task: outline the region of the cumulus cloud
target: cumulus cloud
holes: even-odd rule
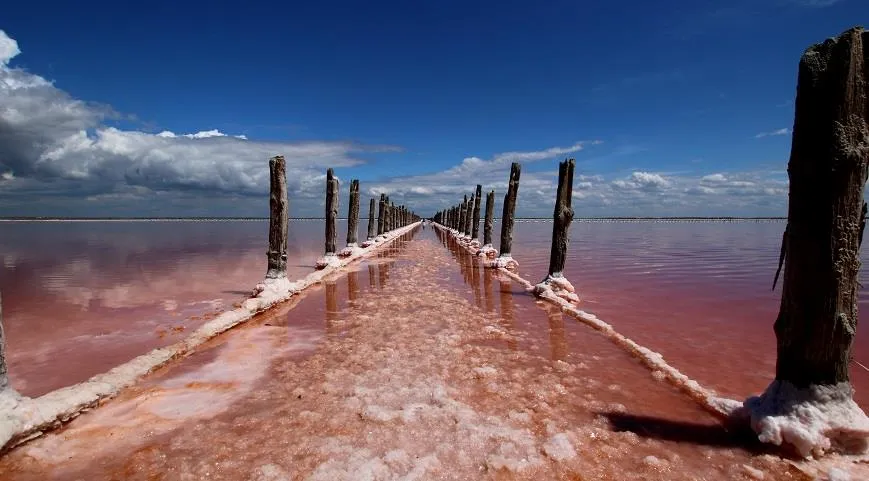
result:
[[[645,172],[633,172],[628,179],[620,179],[612,182],[613,186],[621,190],[642,190],[651,191],[660,190],[669,186],[670,182],[660,174]]]
[[[229,135],[216,129],[184,134],[165,131],[156,134],[112,127],[105,123],[117,115],[109,107],[75,99],[41,76],[10,65],[10,61],[20,53],[17,42],[0,30],[0,170],[4,184],[1,196],[63,195],[90,199],[123,198],[165,191],[197,191],[201,193],[239,195],[262,194],[268,191],[268,157],[284,155],[287,160],[288,188],[298,197],[323,190],[311,182],[328,167],[346,167],[361,164],[358,154],[401,150],[392,146],[367,145],[351,142],[315,141],[290,143],[253,141],[242,135]]]
[[[0,30],[0,65],[6,66],[9,61],[20,53],[17,41],[9,37],[4,31]]]
[[[759,133],[754,136],[756,138],[762,138],[772,136],[781,136],[788,135],[791,129],[785,128],[780,129],[768,132],[763,132]]]

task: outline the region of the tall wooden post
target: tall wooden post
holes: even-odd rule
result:
[[[375,206],[376,202],[374,198],[371,198],[370,201],[369,212],[368,227],[367,240],[371,241],[376,237],[377,233],[377,229],[375,221]]]
[[[338,210],[338,204],[339,186],[338,181],[334,176],[333,168],[327,169],[326,198],[326,204],[325,215],[326,219],[325,234],[325,253],[328,255],[336,253],[337,234],[336,227],[336,222]]]
[[[549,270],[548,273],[549,277],[561,277],[565,266],[569,237],[568,231],[574,215],[572,207],[572,191],[575,160],[570,159],[560,162],[558,184],[554,211]]]
[[[283,156],[275,156],[269,160],[270,180],[270,197],[269,201],[270,215],[268,240],[269,244],[267,255],[267,269],[266,278],[286,278],[288,230],[288,201],[286,179],[286,164]]]
[[[775,325],[777,356],[776,379],[801,387],[849,382],[849,362],[858,319],[857,310],[858,274],[861,265],[859,251],[866,219],[866,204],[863,200],[869,160],[869,103],[866,96],[869,75],[869,34],[860,29],[852,29],[835,38],[808,48],[800,60],[791,153],[788,165],[790,183],[788,221],[783,242],[784,272],[780,310]]]
[[[466,223],[466,219],[468,199],[466,194],[460,208],[459,219],[459,224],[458,228],[459,234],[464,234],[465,225]]]
[[[381,193],[379,201],[378,220],[378,235],[384,234],[385,230],[385,210],[386,206],[385,201],[385,194]]]
[[[512,163],[507,192],[505,196],[502,219],[500,246],[500,257],[511,257],[512,241],[514,223],[515,209],[518,191],[521,168],[519,163]]]
[[[486,199],[484,229],[484,238],[483,242],[484,246],[492,244],[492,234],[494,223],[494,189],[487,194]]]
[[[478,239],[479,235],[480,211],[481,204],[482,186],[478,184],[476,187],[476,192],[474,198],[474,203],[472,219],[472,233],[471,235],[472,239]]]
[[[348,213],[348,230],[346,240],[347,246],[352,247],[357,245],[358,226],[359,216],[359,181],[356,179],[352,179],[350,185]]]
[[[465,226],[463,227],[464,235],[471,239],[472,225],[473,212],[473,208],[475,201],[474,196],[472,195],[467,205],[465,216]]]
[[[5,337],[3,325],[2,306],[2,298],[0,298],[0,391],[1,391],[8,387],[8,376],[6,358],[6,352]]]
[[[451,226],[453,230],[458,231],[460,219],[459,209],[460,205],[457,205],[453,207],[453,215],[452,226]]]
[[[385,211],[385,226],[384,228],[386,232],[392,231],[392,208],[387,195],[387,199]]]

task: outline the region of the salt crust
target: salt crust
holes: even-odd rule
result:
[[[790,444],[804,457],[814,456],[819,457],[830,451],[847,454],[865,454],[869,445],[869,419],[853,399],[853,389],[849,383],[823,386],[813,386],[801,389],[786,381],[774,380],[762,395],[747,399],[744,403],[744,414],[749,416],[752,429],[757,433],[760,441],[777,445]]]
[[[497,250],[490,244],[486,244],[481,247],[477,253],[478,256],[484,257],[490,260],[494,259],[497,255]]]
[[[537,295],[548,290],[552,294],[572,304],[578,304],[580,299],[576,293],[573,285],[561,274],[557,273],[549,276],[540,283],[534,286],[533,292]]]
[[[360,252],[361,250],[360,246],[355,243],[350,243],[345,248],[338,252],[338,256],[343,258],[351,256]]]
[[[664,380],[686,394],[712,414],[726,421],[743,421],[747,418],[760,441],[777,445],[788,444],[794,446],[801,455],[818,457],[832,452],[853,455],[869,453],[869,419],[853,400],[853,389],[848,382],[832,386],[812,386],[806,389],[799,389],[787,382],[774,381],[761,396],[751,397],[743,403],[736,400],[720,397],[668,364],[661,354],[640,345],[619,333],[609,324],[577,308],[570,297],[565,299],[564,292],[574,294],[571,283],[549,277],[541,283],[533,286],[526,280],[504,268],[503,256],[487,265],[495,267],[542,298],[560,306],[562,310],[600,332],[613,342],[623,348],[653,371],[653,376],[659,380]]]
[[[341,264],[342,260],[336,253],[330,253],[325,255],[317,260],[315,265],[316,269],[323,269],[327,267],[336,267]]]
[[[266,279],[255,287],[253,297],[245,301],[240,308],[225,312],[201,326],[187,338],[175,344],[154,350],[80,383],[53,391],[37,398],[21,397],[11,387],[0,391],[0,452],[42,435],[44,432],[58,427],[105,400],[116,396],[121,390],[134,384],[138,379],[173,359],[186,356],[197,346],[275,305],[288,299],[296,293],[320,281],[328,275],[373,252],[378,246],[370,246],[342,260],[335,256],[324,269],[313,272],[304,278],[293,282],[283,279]],[[379,245],[399,237],[419,226],[418,222],[377,237]]]

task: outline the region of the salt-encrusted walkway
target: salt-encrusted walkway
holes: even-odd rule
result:
[[[431,231],[424,231],[392,255],[363,264],[360,272],[327,280],[325,287],[300,297],[294,310],[285,306],[202,347],[198,353],[151,375],[145,382],[70,424],[68,428],[25,445],[0,460],[0,480],[82,479],[371,480],[404,479],[691,479],[809,479],[775,456],[748,453],[742,439],[724,431],[712,418],[599,335],[541,304],[490,270],[477,269],[464,251],[445,249]]]

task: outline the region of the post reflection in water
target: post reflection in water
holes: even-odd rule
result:
[[[513,302],[511,288],[511,282],[508,280],[499,280],[500,288],[500,297],[501,319],[502,324],[509,334],[507,342],[507,345],[510,350],[517,350],[518,344],[514,336]]]
[[[386,282],[388,278],[389,274],[389,263],[383,262],[378,265],[379,286],[382,290],[386,286]]]
[[[348,272],[347,276],[348,292],[348,300],[352,302],[357,300],[359,290],[358,283],[358,273],[356,270]]]
[[[368,265],[369,283],[369,287],[373,288],[377,286],[375,270],[374,265],[373,265],[369,263]]]
[[[547,302],[537,301],[538,306],[542,307],[547,313],[549,324],[549,328],[551,355],[551,360],[556,361],[562,361],[566,360],[568,352],[568,347],[565,332],[565,325],[563,315],[560,308]]]
[[[483,269],[483,295],[485,299],[485,308],[487,312],[494,312],[494,298],[492,292],[492,279],[495,275],[494,269]]]
[[[476,304],[478,308],[482,308],[482,302],[480,288],[480,267],[478,261],[475,256],[469,255],[468,257],[471,265],[470,276],[472,283],[472,288]]]
[[[326,306],[325,313],[326,329],[327,335],[335,334],[335,324],[338,319],[338,294],[337,283],[333,280],[331,281],[325,281],[325,290]]]

